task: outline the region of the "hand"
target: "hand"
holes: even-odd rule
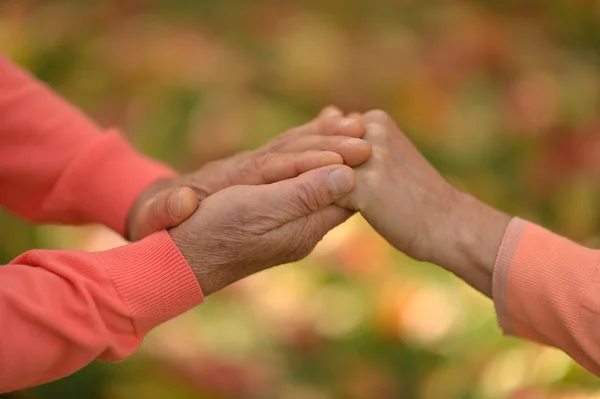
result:
[[[339,109],[327,106],[316,119],[305,125],[291,129],[258,150],[241,153],[225,159],[209,163],[197,171],[179,178],[159,182],[149,187],[140,197],[132,209],[128,226],[128,237],[133,240],[138,240],[156,231],[177,226],[192,215],[197,208],[199,201],[220,190],[235,185],[255,185],[271,183],[298,176],[302,173],[315,168],[344,162],[351,166],[356,166],[368,159],[371,153],[371,145],[360,138],[364,133],[364,125],[358,116],[345,118]]]
[[[131,210],[129,216],[127,236],[130,240],[135,241],[139,240],[155,232],[174,227],[189,218],[195,211],[198,207],[199,201],[194,191],[190,188],[181,186],[178,178],[176,179],[167,179],[156,182],[147,188],[138,198]]]
[[[354,171],[343,164],[314,169],[294,178],[271,184],[251,186],[233,186],[218,192],[202,201],[197,212],[179,226],[169,232],[196,275],[205,296],[217,291],[233,282],[264,269],[280,264],[295,261],[307,256],[328,231],[346,220],[353,212],[331,204],[337,199],[349,192],[354,186]]]
[[[343,162],[350,166],[356,166],[366,161],[372,153],[370,144],[360,139],[365,133],[364,124],[359,117],[345,118],[337,107],[326,107],[317,118],[309,123],[289,130],[257,150],[237,154],[225,159],[209,163],[196,172],[184,177],[181,184],[192,188],[201,200],[218,191],[234,185],[255,185],[271,183],[295,177],[308,170],[321,166]]]
[[[451,186],[430,164],[400,130],[389,116],[382,111],[371,111],[362,116],[366,127],[364,138],[373,145],[372,156],[367,162],[355,168],[357,189],[337,203],[352,209],[359,210],[370,224],[388,241],[395,247],[413,258],[438,264],[453,272],[487,295],[491,295],[491,274],[497,252],[510,218]]]

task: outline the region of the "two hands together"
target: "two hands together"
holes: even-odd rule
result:
[[[456,274],[484,294],[492,297],[492,271],[497,252],[511,218],[451,186],[427,161],[384,111],[373,111],[345,116],[336,107],[327,107],[316,119],[305,125],[291,129],[261,148],[208,164],[195,173],[152,185],[140,197],[131,211],[128,229],[130,238],[136,240],[161,229],[170,228],[171,236],[194,272],[205,295],[209,295],[244,277],[273,266],[299,260],[308,255],[327,232],[345,221],[356,211],[360,211],[373,228],[397,249],[418,260],[435,263]]]

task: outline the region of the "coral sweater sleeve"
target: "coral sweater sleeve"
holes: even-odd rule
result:
[[[8,265],[0,266],[0,393],[35,385],[68,375],[95,359],[117,361],[132,353],[138,346],[145,333],[153,327],[200,303],[203,299],[201,290],[190,268],[167,232],[162,231],[139,242],[105,252],[93,253],[74,251],[31,251],[20,256]],[[102,223],[123,234],[129,210],[140,193],[152,182],[173,174],[169,169],[136,153],[117,132],[102,133],[96,125],[41,84],[0,56],[0,205],[29,220],[68,223]]]
[[[30,251],[20,256],[8,265],[0,267],[0,393],[36,385],[71,374],[93,360],[118,361],[131,354],[139,345],[144,335],[153,327],[201,303],[203,299],[201,291],[193,273],[167,232],[163,231],[150,236],[138,242],[104,252],[94,253],[79,251]]]
[[[144,157],[132,149],[117,131],[102,132],[97,125],[42,84],[1,56],[0,58],[0,205],[30,221],[80,224],[93,222],[103,224],[124,235],[128,213],[139,194],[153,182],[173,175],[173,171],[161,164]]]
[[[596,375],[600,377],[600,337],[597,332],[600,331],[600,251],[584,247],[557,235],[534,224],[515,218],[511,222],[506,232],[495,264],[493,278],[493,296],[499,322],[505,333],[514,335],[558,348],[570,355],[574,360]]]

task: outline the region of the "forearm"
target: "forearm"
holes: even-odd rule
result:
[[[494,269],[494,300],[499,322],[505,333],[514,335],[556,347],[566,352],[577,362],[595,374],[600,376],[600,342],[596,333],[600,327],[600,280],[598,276],[598,268],[600,264],[600,251],[582,246],[532,223],[514,217],[507,230]]]
[[[0,187],[0,204],[15,213],[31,221],[78,224],[95,222],[104,224],[123,234],[128,214],[137,197],[152,182],[173,175],[172,171],[164,166],[145,158],[133,150],[117,132],[104,133],[97,125],[79,111],[29,75],[0,56]]]
[[[429,261],[450,271],[481,292],[491,298],[493,294],[493,281],[494,265],[504,236],[511,219],[508,215],[491,207],[470,195],[455,190],[451,198],[446,199],[452,204],[451,211],[440,216],[437,227],[431,231],[432,237],[432,254]]]
[[[94,360],[119,361],[135,351],[146,332],[158,324],[167,320],[201,302],[203,298],[194,275],[167,233],[162,232],[136,243],[100,253],[91,253],[79,251],[31,251],[14,260],[11,264],[0,267],[0,324],[3,328],[0,343],[0,393],[42,383],[68,375]]]
[[[533,224],[517,218],[510,218],[469,195],[458,193],[454,212],[450,214],[447,224],[440,224],[440,234],[436,238],[435,256],[431,261],[454,273],[472,286],[493,299],[499,323],[505,333],[559,348],[596,375],[600,375],[600,342],[594,333],[600,326],[600,279],[596,276],[600,262],[600,252],[577,244]]]
[[[600,327],[600,279],[598,272],[600,252],[581,246],[531,223],[505,215],[469,195],[460,192],[446,182],[418,151],[387,115],[380,111],[372,111],[362,116],[368,126],[365,138],[373,143],[373,155],[369,161],[357,168],[357,189],[350,195],[349,202],[353,209],[359,209],[372,226],[396,248],[416,259],[435,263],[456,274],[478,290],[493,298],[498,315],[499,322],[505,332],[560,348],[589,370],[600,376],[600,341],[595,333]]]

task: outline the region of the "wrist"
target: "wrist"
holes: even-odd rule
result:
[[[171,238],[179,250],[190,267],[205,297],[222,289],[240,278],[232,276],[228,268],[217,259],[214,259],[214,253],[212,254],[202,248],[202,243],[186,232],[186,226],[184,225],[168,230]]]
[[[491,297],[492,291],[492,280],[493,270],[499,248],[511,219],[509,215],[495,209],[472,196],[454,189],[451,210],[447,216],[445,226],[441,229],[443,233],[439,235],[433,246],[433,255],[430,261],[455,274],[486,295]]]
[[[137,332],[142,335],[158,325],[203,302],[203,294],[187,263],[166,232],[160,232],[137,242],[102,252],[92,253],[93,257],[103,264],[117,291],[121,300],[126,304]]]

